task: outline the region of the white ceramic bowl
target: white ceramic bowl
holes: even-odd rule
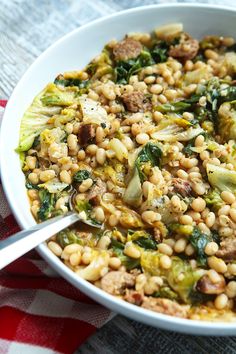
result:
[[[150,31],[159,25],[176,22],[182,22],[186,31],[198,38],[208,34],[216,34],[236,37],[235,29],[236,11],[232,9],[210,5],[180,4],[173,4],[169,5],[156,5],[137,8],[121,12],[105,18],[100,19],[73,31],[58,41],[43,53],[28,70],[17,85],[7,105],[1,129],[0,144],[2,181],[9,203],[18,222],[24,229],[36,223],[30,213],[29,204],[24,185],[24,176],[21,170],[18,156],[14,151],[18,143],[20,121],[23,114],[35,96],[46,84],[54,79],[58,73],[82,68],[94,57],[98,54],[106,43],[113,38],[121,39],[127,32],[142,31]],[[68,268],[47,248],[45,244],[41,244],[37,250],[46,261],[64,278],[96,301],[118,313],[153,326],[176,331],[194,334],[209,335],[234,335],[236,331],[236,323],[218,323],[194,321],[172,317],[149,311],[116,298],[97,288],[88,282],[78,277]]]

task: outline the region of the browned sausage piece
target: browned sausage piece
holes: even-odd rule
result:
[[[107,292],[113,295],[122,295],[124,294],[126,289],[129,288],[133,287],[135,283],[135,276],[126,272],[118,271],[112,271],[108,273],[101,279],[101,288]]]
[[[225,238],[225,240],[220,243],[220,249],[217,251],[216,256],[223,259],[228,262],[236,260],[236,239],[234,238]]]
[[[140,306],[143,301],[144,297],[145,296],[141,293],[135,290],[126,290],[125,297],[124,295],[124,300],[128,301],[130,303]]]
[[[161,243],[163,239],[163,236],[160,229],[156,227],[154,228],[153,229],[153,234],[155,239],[157,243]]]
[[[189,181],[183,180],[180,178],[173,178],[172,181],[173,192],[179,194],[183,197],[186,197],[191,196],[192,189],[191,185]]]
[[[86,125],[81,125],[79,132],[79,138],[81,146],[87,145],[95,136],[95,128],[90,124],[84,124]]]
[[[93,206],[94,205],[99,205],[102,196],[106,191],[106,183],[104,183],[101,179],[97,179],[95,184],[91,187],[87,196],[87,198]]]
[[[114,46],[113,50],[113,54],[116,61],[125,61],[129,59],[135,58],[140,54],[142,50],[142,46],[140,42],[131,38],[127,38],[119,42]]]
[[[205,294],[221,294],[224,290],[226,285],[224,277],[221,274],[220,277],[220,281],[216,283],[213,283],[209,277],[208,275],[204,275],[198,280],[196,288],[197,288],[197,290]]]
[[[169,56],[182,60],[184,60],[184,61],[193,59],[197,54],[199,49],[199,42],[195,39],[188,39],[185,41],[175,46],[172,46],[169,51]]]
[[[151,109],[151,105],[150,101],[146,98],[143,92],[139,91],[134,91],[132,92],[123,94],[121,97],[127,110],[131,112],[143,112]]]
[[[144,297],[144,300],[141,306],[141,307],[157,312],[169,315],[183,318],[187,318],[187,314],[188,306],[183,305],[179,305],[179,304],[171,300],[162,298]]]

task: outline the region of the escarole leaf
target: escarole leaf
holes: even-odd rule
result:
[[[88,80],[81,80],[80,78],[76,77],[77,75],[76,71],[75,73],[71,72],[72,73],[66,73],[66,78],[62,75],[57,76],[55,80],[54,79],[54,84],[65,87],[72,87],[74,86],[79,88],[80,89],[86,89],[89,85],[90,81]]]
[[[155,63],[162,63],[167,61],[168,56],[168,52],[171,44],[175,44],[163,40],[159,40],[152,48],[150,51],[152,57]]]
[[[77,99],[78,93],[78,89],[76,88],[72,88],[68,87],[63,89],[52,83],[51,83],[49,84],[48,84],[44,93],[41,98],[42,103],[46,105],[47,106],[69,106],[75,103],[78,103],[78,97]]]
[[[235,86],[231,86],[223,85],[222,87],[223,81],[215,77],[208,81],[204,94],[206,95],[207,101],[211,109],[211,110],[216,112],[220,105],[225,102],[230,102],[235,100],[236,98],[236,88]]]
[[[26,180],[25,186],[29,191],[31,189],[40,190],[40,188],[37,184],[33,184],[30,182],[28,181],[30,180]]]
[[[204,95],[206,96],[207,104],[205,110],[209,112],[208,116],[213,122],[219,134],[223,140],[236,139],[236,114],[235,112],[236,88],[235,86],[231,86],[223,81],[213,76],[207,83],[204,90]]]
[[[77,183],[81,183],[82,181],[87,179],[91,177],[91,175],[89,171],[87,170],[80,170],[76,172],[73,177],[73,182]]]
[[[219,189],[221,192],[224,191],[229,191],[233,193],[236,193],[236,171],[227,169],[222,167],[207,163],[206,168],[208,180],[212,187]]]
[[[196,283],[199,279],[201,277],[201,273],[196,270],[193,270],[189,263],[185,261],[178,257],[172,257],[172,265],[170,270],[166,271],[166,275],[169,286],[174,290],[185,303],[189,303],[190,301],[190,295]],[[180,281],[180,274],[183,275]]]
[[[86,70],[87,72],[90,76],[92,81],[98,79],[104,75],[109,74],[114,77],[114,71],[112,66],[112,62],[110,56],[110,52],[105,47],[102,52],[99,56],[99,57],[93,60],[86,66]]]
[[[199,265],[204,266],[207,264],[207,256],[205,253],[205,248],[208,243],[212,241],[217,242],[219,238],[217,233],[212,233],[208,235],[203,233],[196,227],[194,227],[193,231],[189,238],[189,241],[195,250],[195,251],[197,255],[197,260]]]
[[[163,154],[162,151],[158,145],[152,142],[148,142],[139,153],[137,158],[135,162],[135,167],[137,168],[141,182],[143,182],[146,178],[145,174],[142,169],[143,165],[144,164],[149,162],[153,168],[155,166],[160,166],[161,160]]]
[[[200,278],[201,274],[197,271],[194,271],[190,265],[187,261],[183,260],[179,257],[171,257],[172,265],[170,269],[164,270],[160,265],[160,257],[163,255],[157,251],[146,250],[141,253],[141,266],[144,272],[146,272],[152,275],[162,276],[166,277],[167,282],[171,289],[175,291],[183,302],[188,303],[189,301],[189,296],[196,282]],[[180,273],[183,276],[180,280]]]
[[[61,192],[66,188],[70,185],[69,184],[62,182],[61,182],[56,179],[52,179],[54,180],[51,180],[42,184],[39,184],[38,187],[43,188],[45,188],[50,193],[57,193]]]
[[[155,107],[155,110],[159,111],[163,113],[181,113],[185,111],[185,110],[189,110],[191,111],[196,107],[196,103],[198,103],[200,98],[202,95],[202,93],[195,93],[187,99],[179,101],[167,103],[165,104],[160,104]]]
[[[230,143],[226,145],[227,153],[227,155],[223,158],[223,162],[229,163],[233,165],[234,166],[234,170],[236,170],[236,144],[234,143],[233,145]]]
[[[138,73],[142,68],[158,63],[166,62],[168,57],[168,53],[169,49],[172,44],[176,44],[179,40],[176,40],[169,42],[163,40],[159,40],[155,42],[153,46],[149,51],[147,48],[143,49],[139,56],[136,58],[129,59],[124,61],[120,61],[116,64],[115,71],[116,82],[119,84],[127,84],[131,76]]]
[[[39,198],[41,203],[40,206],[38,213],[38,217],[40,221],[43,221],[51,217],[51,214],[53,210],[55,205],[55,201],[54,194],[49,193],[46,189],[44,189],[39,191]]]
[[[94,218],[93,218],[91,214],[93,209],[92,206],[89,201],[84,199],[85,200],[76,200],[76,202],[74,206],[75,211],[79,213],[81,219],[86,220],[95,225],[101,225],[101,222],[98,221]]]
[[[192,139],[200,134],[204,131],[200,126],[192,127],[190,122],[180,118],[164,117],[166,118],[161,120],[161,121],[156,128],[155,132],[151,134],[151,137],[156,140],[169,142],[180,141],[188,141]]]
[[[38,137],[43,130],[52,128],[54,126],[50,122],[50,118],[54,115],[59,113],[61,111],[61,107],[57,106],[48,106],[43,103],[42,99],[47,91],[47,86],[40,94],[36,96],[29,108],[25,112],[21,121],[20,129],[20,133],[19,144],[16,150],[17,152],[21,152],[29,150],[32,146],[36,137]]]
[[[146,250],[141,253],[141,266],[144,272],[146,272],[152,275],[162,275],[162,269],[160,266],[160,257],[163,255],[157,251]]]
[[[149,51],[145,50],[143,50],[137,58],[130,59],[125,61],[119,61],[116,66],[115,68],[116,82],[119,84],[126,84],[129,82],[129,78],[133,75],[137,73],[144,67],[154,64],[153,58],[152,57]]]
[[[117,138],[112,138],[109,143],[109,149],[113,150],[115,154],[117,159],[121,162],[123,162],[123,160],[128,159],[129,153],[128,155],[128,151],[125,145]]]
[[[145,170],[145,165],[149,164],[151,168],[158,165],[159,167],[162,155],[162,150],[155,144],[149,141],[143,148],[139,153],[135,161],[133,170],[133,174],[129,182],[124,194],[123,199],[126,203],[135,207],[139,206],[142,201],[142,187],[141,183],[143,183],[146,179]]]
[[[191,107],[191,103],[187,103],[186,101],[178,101],[176,102],[169,103],[158,105],[156,108],[156,110],[163,113],[172,112],[176,113],[178,112],[182,112],[186,110]]]
[[[77,234],[75,230],[72,230],[68,228],[59,232],[56,237],[57,242],[61,245],[60,246],[64,248],[65,247],[70,244],[75,243],[81,244],[82,242],[78,235]]]
[[[124,251],[124,244],[123,244],[115,239],[113,238],[111,238],[111,246],[115,255],[119,258],[121,262],[127,269],[128,270],[130,270],[138,267],[140,263],[140,259],[135,259],[125,255],[123,251]]]
[[[224,203],[221,197],[220,196],[220,191],[217,189],[215,188],[211,190],[204,196],[204,199],[206,203],[207,206],[214,211],[218,211],[224,204]]]
[[[75,210],[80,213],[81,212],[89,213],[92,209],[92,205],[88,202],[90,201],[84,200],[77,200],[75,206]]]
[[[160,298],[166,298],[171,300],[178,301],[179,299],[179,297],[177,293],[173,291],[170,287],[166,286],[161,286],[160,289],[153,294],[152,295],[153,297]]]
[[[139,173],[137,167],[136,169],[135,167],[133,176],[131,179],[125,191],[123,198],[124,202],[125,202],[130,205],[136,207],[140,205],[142,201],[142,188],[140,180]]]
[[[152,236],[147,232],[143,230],[138,231],[128,230],[127,241],[131,241],[135,243],[139,246],[145,249],[151,249],[156,250],[157,248],[157,244]]]
[[[89,98],[85,95],[83,95],[79,97],[78,101],[79,101],[82,112],[83,118],[83,123],[86,124],[95,124],[100,125],[104,123],[107,124],[108,122],[107,120],[108,118],[106,110],[102,107],[100,103]]]
[[[235,140],[236,138],[236,116],[235,103],[233,100],[233,103],[227,102],[223,103],[219,108],[218,113],[218,129],[220,136],[224,139],[222,140],[227,141],[231,139]]]

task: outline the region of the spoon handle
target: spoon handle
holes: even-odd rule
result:
[[[61,215],[48,220],[41,223],[37,224],[26,230],[21,231],[11,236],[4,240],[0,241],[0,270],[6,266],[41,243],[45,241],[52,236],[58,232],[74,223],[79,220],[78,213],[70,212],[65,215]]]

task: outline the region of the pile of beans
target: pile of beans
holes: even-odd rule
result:
[[[206,301],[197,306],[190,306],[185,317],[199,319],[204,308],[216,311],[233,312],[236,289],[236,244],[231,258],[220,256],[223,242],[236,237],[236,195],[227,189],[218,193],[222,205],[218,208],[207,203],[206,195],[213,190],[207,178],[206,169],[208,164],[223,167],[229,170],[235,170],[233,164],[225,162],[225,157],[235,141],[223,142],[215,132],[212,120],[207,117],[200,123],[203,132],[191,139],[193,151],[190,155],[185,148],[190,141],[174,139],[169,141],[154,140],[152,135],[163,121],[168,118],[168,113],[158,107],[187,99],[198,92],[199,85],[203,85],[214,76],[230,83],[233,79],[232,71],[224,60],[228,48],[234,44],[234,39],[220,37],[222,47],[202,49],[192,57],[187,43],[185,45],[188,56],[167,56],[166,62],[160,62],[144,67],[130,75],[126,83],[117,83],[113,72],[104,69],[104,73],[93,75],[88,67],[81,71],[63,74],[64,80],[73,76],[82,81],[90,80],[90,84],[83,95],[95,102],[106,111],[107,124],[93,124],[93,131],[86,144],[82,143],[81,128],[84,124],[84,113],[78,101],[67,107],[73,110],[75,116],[69,122],[59,123],[57,115],[50,118],[54,128],[61,129],[64,134],[63,142],[52,142],[45,147],[40,141],[26,152],[24,171],[30,184],[28,191],[33,216],[40,222],[39,212],[43,202],[40,195],[41,188],[51,181],[66,185],[67,189],[55,196],[54,208],[47,217],[68,212],[71,187],[76,191],[75,203],[89,202],[89,216],[105,226],[100,234],[84,226],[82,231],[79,225],[71,230],[78,240],[62,242],[58,235],[54,235],[48,243],[49,249],[77,274],[92,282],[106,291],[132,302],[129,298],[130,288],[141,296],[164,297],[168,295],[157,295],[166,286],[171,288],[166,275],[172,268],[175,257],[183,258],[193,272],[198,271],[202,278],[211,283],[212,291],[203,293],[211,296]],[[144,166],[145,179],[140,181],[140,189],[141,201],[134,206],[124,202],[123,198],[132,174],[135,159],[144,147],[153,142],[158,144],[163,153],[161,165],[148,165]],[[149,273],[142,264],[144,248],[127,236],[129,229],[148,231],[156,245],[149,251],[160,255],[156,272]],[[122,291],[109,290],[104,283],[107,275],[112,272],[120,272],[127,273],[134,278],[132,285],[123,285]],[[203,250],[204,264],[199,263],[198,254],[190,236],[196,228],[208,241]],[[187,128],[194,125],[196,117],[190,108],[175,114],[174,119],[182,119]],[[128,37],[149,48],[153,40],[153,34],[133,34]],[[117,54],[120,43],[114,40],[107,44],[107,52]],[[89,177],[84,179],[79,183],[75,183],[74,176],[81,170],[89,171]],[[206,96],[202,95],[196,104],[199,108],[206,108],[207,103]],[[198,75],[191,81],[186,80],[189,74],[200,73],[205,70],[205,76]],[[206,132],[215,142],[214,149],[209,149]],[[112,54],[105,64],[113,66],[117,65]],[[169,224],[176,224],[181,232],[170,231]],[[173,300],[184,307],[184,299],[176,296]],[[104,56],[104,52],[93,61],[93,65],[102,61]],[[202,292],[201,287],[194,284],[192,291]],[[118,252],[114,245],[114,239],[122,246]],[[185,274],[180,272],[177,282],[183,281]],[[130,269],[126,263],[131,261],[137,265]],[[161,39],[168,40],[163,33],[157,32]],[[218,233],[218,240],[209,237],[214,233]],[[143,101],[134,101],[138,96],[143,97]],[[178,293],[174,287],[172,291]],[[67,89],[59,87],[62,91]]]

